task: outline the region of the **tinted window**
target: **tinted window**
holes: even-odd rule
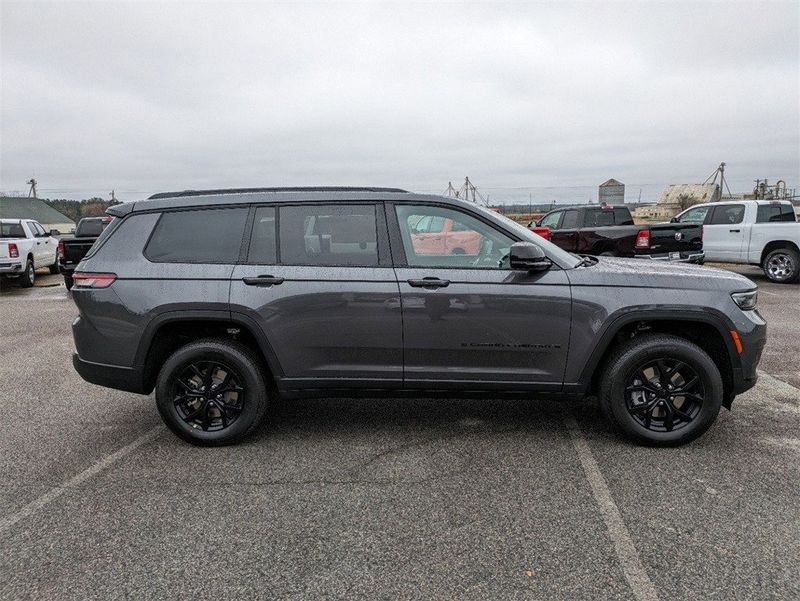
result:
[[[757,211],[757,223],[782,222],[795,222],[796,218],[793,206],[784,204],[772,204],[768,205],[759,205]]]
[[[695,223],[702,224],[705,220],[708,212],[711,207],[705,206],[689,209],[677,218],[680,223]]]
[[[282,264],[346,266],[374,266],[378,264],[376,216],[374,205],[310,205],[304,206],[280,207],[280,260]]]
[[[594,209],[596,210],[586,210],[585,217],[585,227],[601,227],[614,225],[614,215],[613,210]]]
[[[107,224],[101,217],[96,219],[85,219],[80,221],[75,233],[76,237],[84,237],[99,236]]]
[[[493,227],[474,217],[456,210],[443,207],[427,206],[396,205],[396,212],[408,266],[417,267],[486,268],[508,268],[507,257],[513,240]],[[419,231],[413,225],[429,217],[453,223],[451,229],[444,234]]]
[[[235,263],[238,258],[243,232],[248,210],[244,208],[226,209],[194,210],[163,213],[144,252],[148,259],[155,262],[204,263]]]
[[[547,215],[541,220],[540,225],[542,227],[548,227],[554,229],[557,227],[562,214],[561,210]]]
[[[249,263],[266,264],[274,264],[276,261],[277,247],[276,242],[276,234],[275,211],[274,207],[261,207],[256,210],[248,256]]]
[[[26,238],[24,230],[20,223],[0,223],[0,238]]]
[[[626,208],[616,208],[613,210],[614,214],[615,225],[635,225],[631,215],[630,211]]]
[[[708,224],[711,225],[728,225],[741,223],[743,221],[745,209],[744,205],[740,205],[721,205],[714,207],[714,211]]]
[[[561,225],[561,229],[570,229],[578,227],[578,211],[574,210],[568,210],[564,212],[564,217]]]

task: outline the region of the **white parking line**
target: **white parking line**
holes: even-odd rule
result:
[[[658,601],[658,595],[642,564],[629,532],[611,495],[606,482],[588,445],[574,417],[565,417],[565,424],[607,528],[624,575],[637,601]]]
[[[161,426],[156,428],[139,437],[127,445],[108,455],[57,487],[53,488],[13,513],[0,519],[0,534],[9,529],[22,519],[31,515],[49,504],[71,489],[76,487],[90,478],[109,467],[155,437],[164,430]]]

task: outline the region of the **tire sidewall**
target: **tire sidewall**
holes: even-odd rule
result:
[[[235,442],[248,433],[256,421],[261,419],[267,398],[267,389],[259,369],[246,355],[240,352],[234,346],[209,342],[205,344],[191,344],[178,350],[166,361],[159,374],[156,387],[156,401],[159,412],[167,425],[172,431],[189,442],[211,446],[229,444]],[[173,387],[176,379],[190,364],[199,361],[217,361],[227,365],[239,374],[244,391],[244,399],[242,412],[232,425],[220,431],[208,432],[192,427],[179,416],[173,401]]]
[[[669,445],[678,444],[692,440],[706,431],[715,420],[721,407],[724,391],[721,377],[717,367],[708,355],[699,349],[692,346],[672,342],[666,345],[634,347],[623,355],[619,364],[611,375],[612,381],[610,389],[610,408],[614,415],[615,421],[629,434],[636,439],[653,444]],[[625,387],[635,371],[641,364],[657,359],[675,359],[685,362],[696,371],[703,385],[705,396],[700,411],[690,424],[674,432],[659,432],[648,430],[631,416],[627,408]]]
[[[796,281],[800,275],[800,256],[790,248],[780,248],[769,253],[764,260],[763,270],[765,275],[771,282],[778,283],[791,283]],[[773,278],[768,269],[769,262],[773,256],[783,254],[790,257],[794,266],[794,272],[789,277],[782,279]]]

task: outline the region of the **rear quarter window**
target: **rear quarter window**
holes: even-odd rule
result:
[[[228,208],[226,209],[203,209],[168,212],[163,213],[155,227],[144,252],[146,258],[153,262],[186,263],[232,264],[237,262],[241,246],[244,228],[248,212],[248,208]]]

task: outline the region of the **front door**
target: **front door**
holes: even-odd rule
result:
[[[569,285],[565,273],[557,268],[541,273],[509,270],[507,254],[515,238],[475,213],[442,205],[417,205],[395,204],[387,212],[394,232],[393,252],[402,300],[405,386],[409,388],[522,389],[559,389],[563,380],[570,326],[571,302]],[[429,217],[450,219],[465,236],[476,241],[469,252],[449,253],[432,252],[415,231],[415,224]]]
[[[745,237],[744,217],[745,213],[745,204],[720,204],[713,207],[713,211],[706,219],[703,231],[703,245],[706,250],[706,259],[712,261],[735,262],[740,260]]]
[[[256,321],[278,364],[275,376],[283,388],[352,387],[399,388],[402,384],[402,333],[398,283],[391,265],[383,207],[379,204],[304,204],[254,207],[246,261],[234,269],[230,291],[230,305],[234,318],[243,315]]]

